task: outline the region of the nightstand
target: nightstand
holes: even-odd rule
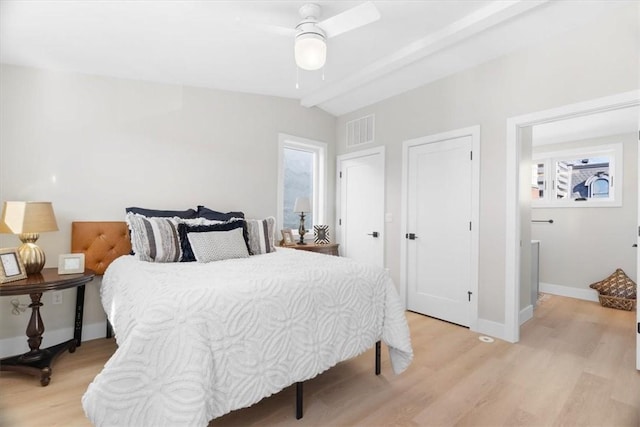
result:
[[[45,268],[39,273],[30,275],[25,279],[0,285],[0,296],[30,295],[31,302],[29,306],[32,310],[26,333],[30,351],[21,355],[0,359],[0,371],[16,371],[35,375],[40,377],[41,386],[48,386],[52,371],[51,366],[59,355],[67,350],[72,354],[80,344],[82,329],[82,321],[84,297],[84,285],[94,279],[95,272],[88,269],[79,274],[59,275],[56,268]],[[76,319],[74,331],[74,338],[54,346],[44,349],[40,348],[43,333],[45,329],[40,313],[41,301],[42,294],[47,291],[56,291],[75,287],[79,289],[76,304]]]
[[[339,250],[338,252],[339,244],[334,243],[330,244],[321,244],[307,243],[309,244],[302,245],[298,244],[287,246],[286,247],[298,250],[302,250],[330,255],[339,256]]]

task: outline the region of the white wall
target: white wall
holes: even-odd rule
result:
[[[0,200],[45,200],[53,202],[60,231],[42,234],[39,241],[48,258],[46,267],[57,267],[57,256],[70,250],[70,223],[75,220],[123,220],[125,207],[134,205],[152,208],[183,209],[202,204],[217,210],[243,210],[250,219],[276,215],[277,160],[278,132],[328,142],[328,158],[334,159],[335,118],[322,110],[302,108],[296,100],[179,86],[57,72],[2,65],[0,69]],[[43,295],[42,316],[45,324],[44,345],[52,344],[55,329],[72,328],[75,290],[63,291],[64,304],[52,306],[50,293]],[[27,349],[25,331],[29,312],[16,316],[10,314],[10,297],[1,297],[0,303],[0,347],[0,353],[7,354],[7,339],[14,337]],[[104,316],[98,297],[98,283],[87,285],[85,324],[104,322]],[[329,161],[328,225],[334,226],[335,162]],[[17,247],[21,243],[14,235],[0,235],[0,247]],[[19,301],[26,303],[29,297],[22,296]]]
[[[638,89],[638,57],[640,50],[640,37],[638,20],[640,4],[636,3],[621,8],[601,17],[599,21],[532,48],[506,56],[343,116],[338,119],[336,138],[338,154],[354,151],[345,147],[345,122],[374,112],[376,116],[375,145],[386,145],[386,211],[393,215],[393,222],[387,224],[385,263],[398,284],[400,276],[400,245],[405,243],[400,232],[401,214],[401,144],[405,140],[474,125],[481,125],[480,259],[479,284],[479,315],[481,319],[503,324],[505,311],[505,190],[506,124],[507,118],[599,97]]]
[[[531,237],[541,241],[540,254],[540,282],[567,287],[589,290],[589,284],[603,279],[620,267],[633,279],[637,279],[636,254],[637,249],[631,248],[637,237],[638,172],[638,152],[637,133],[534,147],[535,154],[623,142],[623,184],[622,193],[623,203],[622,207],[542,208],[532,208],[532,215],[539,219],[554,219],[554,224],[531,224]]]

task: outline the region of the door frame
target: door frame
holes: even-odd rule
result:
[[[382,179],[383,183],[382,194],[382,201],[383,211],[381,212],[382,228],[382,234],[381,238],[383,255],[382,256],[383,266],[386,267],[386,224],[385,220],[386,202],[386,176],[385,172],[386,166],[385,146],[380,146],[362,150],[356,151],[336,156],[336,163],[336,228],[337,230],[336,235],[337,243],[341,244],[344,240],[344,229],[339,221],[342,217],[342,182],[340,177],[342,161],[351,160],[378,154],[382,157]]]
[[[640,90],[635,90],[582,102],[513,117],[507,119],[506,158],[506,207],[505,230],[505,318],[503,339],[514,343],[519,341],[520,258],[520,242],[521,238],[520,227],[519,185],[520,179],[520,155],[522,131],[526,128],[534,125],[553,122],[569,118],[636,106],[640,105]]]
[[[480,174],[480,126],[476,125],[403,141],[402,152],[401,214],[400,275],[400,297],[405,310],[407,306],[408,268],[407,262],[408,240],[402,237],[408,233],[407,227],[408,221],[408,184],[409,148],[417,146],[470,136],[472,140],[473,160],[472,164],[471,215],[472,226],[471,242],[470,289],[474,296],[471,303],[470,322],[470,330],[478,331],[478,314],[479,240],[479,231],[480,227],[479,214]]]
[[[638,234],[636,237],[636,242],[637,246],[636,257],[637,268],[636,273],[636,281],[640,282],[640,184],[638,187],[637,210],[637,218]],[[640,372],[640,309],[636,307],[636,347],[636,369]],[[640,124],[639,122],[638,137],[637,164],[638,179],[640,182]]]

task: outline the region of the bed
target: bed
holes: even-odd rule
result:
[[[86,415],[96,426],[160,426],[164,425],[205,426],[213,419],[236,409],[247,407],[295,383],[299,385],[298,396],[301,400],[301,384],[342,361],[355,357],[382,341],[387,345],[393,371],[398,374],[408,367],[412,359],[412,351],[405,314],[392,281],[384,270],[363,265],[348,259],[278,247],[273,251],[249,257],[209,262],[184,262],[162,263],[146,262],[129,255],[119,257],[106,269],[101,288],[102,304],[115,333],[118,349],[87,389],[82,401]]]

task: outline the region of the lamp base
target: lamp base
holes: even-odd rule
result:
[[[40,247],[35,244],[35,243],[39,237],[39,233],[24,233],[19,235],[20,240],[24,243],[17,249],[25,268],[27,275],[35,274],[41,272],[45,264],[46,258],[44,253]]]
[[[304,236],[306,233],[305,227],[304,226],[305,216],[304,212],[300,212],[300,223],[298,231],[300,236],[299,240],[297,244],[300,245],[307,245],[304,241]]]

